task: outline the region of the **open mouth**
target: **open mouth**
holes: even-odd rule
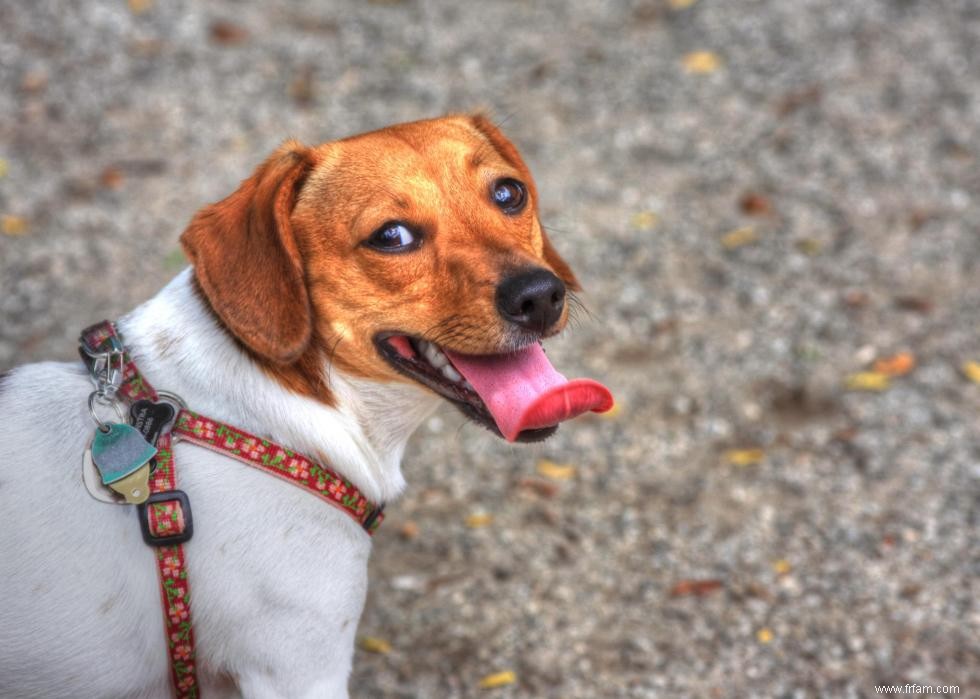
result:
[[[552,367],[539,343],[534,343],[515,352],[486,355],[461,354],[415,337],[394,333],[382,333],[374,339],[379,352],[396,370],[426,386],[454,404],[466,415],[509,441],[533,442],[544,439],[554,433],[559,423],[588,411],[603,412],[612,407],[613,399],[607,388],[589,379],[568,380]]]

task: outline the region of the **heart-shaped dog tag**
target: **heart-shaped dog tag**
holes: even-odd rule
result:
[[[148,399],[142,399],[133,403],[130,409],[130,424],[135,427],[149,444],[155,447],[161,435],[170,428],[176,415],[176,409],[167,402],[154,402]],[[151,473],[156,469],[156,459],[152,458],[149,463]]]
[[[130,409],[130,424],[137,429],[148,443],[155,446],[160,436],[171,424],[176,414],[174,407],[168,403],[164,402],[156,403],[147,399],[142,399],[133,403]]]

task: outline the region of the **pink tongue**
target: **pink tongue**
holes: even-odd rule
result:
[[[502,435],[509,441],[514,441],[523,430],[548,427],[590,411],[605,412],[613,406],[613,399],[609,390],[598,382],[588,379],[568,380],[556,371],[547,358],[540,344],[535,343],[515,353],[495,355],[466,355],[444,350],[453,365],[469,382],[489,409]]]

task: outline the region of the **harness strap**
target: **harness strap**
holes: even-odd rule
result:
[[[162,542],[175,539],[175,543],[154,546],[161,587],[165,630],[173,685],[177,699],[197,699],[199,695],[195,658],[196,650],[192,620],[186,558],[183,543],[192,534],[189,504],[182,492],[177,490],[176,470],[173,455],[171,434],[163,434],[158,441],[157,463],[150,480],[151,498],[137,509],[142,529],[148,529],[152,537]]]
[[[177,699],[199,699],[200,693],[196,673],[195,648],[184,543],[191,538],[193,527],[190,504],[186,494],[177,489],[176,468],[172,449],[174,438],[182,439],[257,468],[300,487],[352,517],[371,536],[383,520],[384,503],[376,505],[367,500],[360,491],[338,473],[297,452],[182,407],[170,431],[161,435],[157,441],[156,465],[150,476],[150,498],[137,508],[144,540],[155,549],[160,582],[172,681]],[[104,321],[82,331],[80,354],[91,372],[98,369],[99,353],[103,353],[101,369],[107,371],[121,366],[122,376],[117,392],[130,402],[145,399],[157,401],[161,396],[141,374],[112,322]]]
[[[195,648],[185,552],[182,543],[191,534],[189,504],[185,495],[178,490],[172,446],[172,433],[161,434],[157,442],[156,465],[150,476],[149,487],[151,495],[147,502],[137,508],[145,540],[153,545],[150,536],[162,543],[154,546],[160,583],[172,684],[177,699],[198,699],[200,695],[196,673]],[[89,349],[108,352],[122,346],[122,381],[117,391],[131,402],[142,399],[159,400],[158,393],[140,373],[111,321],[103,321],[84,330],[80,339]],[[91,356],[80,350],[83,360],[91,368]]]
[[[369,534],[373,534],[383,519],[382,507],[373,505],[347,480],[335,472],[294,451],[267,440],[186,409],[181,409],[171,432],[180,439],[188,441],[257,468],[309,491],[322,500],[342,510],[362,526]]]

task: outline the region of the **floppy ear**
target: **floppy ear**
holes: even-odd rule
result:
[[[197,280],[214,311],[233,334],[256,354],[280,364],[290,363],[298,358],[309,344],[312,331],[312,316],[301,257],[290,223],[290,217],[300,188],[313,163],[310,150],[295,141],[288,141],[271,156],[230,196],[199,211],[181,237],[181,244],[193,264]]]
[[[482,114],[474,114],[470,118],[473,125],[493,146],[504,159],[524,174],[528,186],[536,203],[538,199],[535,185],[528,169],[517,149],[492,122],[489,118]],[[581,287],[570,267],[558,253],[542,228],[543,248],[543,256],[546,262],[571,291],[580,291]]]

